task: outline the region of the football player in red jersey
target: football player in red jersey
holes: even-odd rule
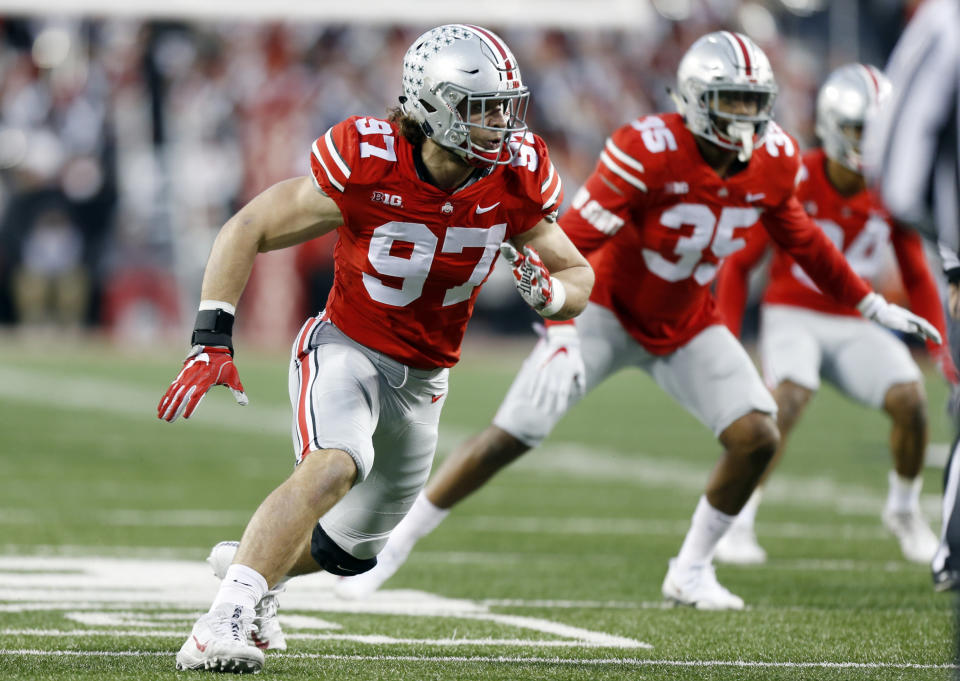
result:
[[[606,143],[595,170],[559,222],[594,268],[597,277],[587,308],[574,324],[549,324],[546,335],[524,364],[490,426],[460,447],[444,463],[381,554],[381,564],[368,574],[341,580],[337,590],[343,596],[361,597],[375,589],[404,561],[415,541],[436,526],[454,504],[487,481],[495,472],[541,442],[568,409],[606,377],[628,366],[643,368],[667,392],[714,432],[725,449],[708,482],[678,556],[671,560],[661,591],[669,601],[709,609],[741,609],[744,602],[718,583],[711,563],[715,546],[748,498],[777,447],[776,404],[743,348],[723,324],[709,288],[722,259],[743,247],[746,230],[758,223],[805,267],[813,279],[840,303],[891,327],[936,337],[938,333],[926,321],[881,299],[851,270],[840,253],[805,214],[794,192],[800,165],[796,142],[769,119],[777,88],[766,56],[747,36],[718,31],[702,37],[691,46],[679,64],[676,97],[680,113],[645,116],[616,130]]]
[[[821,374],[849,397],[887,413],[892,421],[890,443],[895,469],[889,473],[889,492],[882,518],[885,525],[899,541],[904,556],[911,561],[929,564],[938,542],[918,508],[927,433],[926,403],[921,373],[903,343],[889,333],[862,319],[856,312],[824,295],[786,251],[776,246],[762,305],[760,345],[764,376],[778,404],[779,450],[764,475],[765,480],[782,454],[787,436],[820,384]],[[945,332],[945,322],[937,288],[926,261],[920,236],[894,223],[875,194],[865,186],[859,141],[865,125],[891,89],[885,76],[871,65],[849,64],[836,69],[823,84],[817,99],[817,133],[824,145],[805,154],[797,197],[824,233],[832,240],[858,275],[868,279],[878,274],[892,245],[913,311],[932,321],[942,336]],[[727,326],[739,336],[749,272],[768,251],[769,237],[761,230],[753,230],[746,247],[729,257],[718,276],[717,297]],[[763,563],[767,555],[755,538],[754,523],[761,490],[759,486],[717,548],[716,559],[724,562]],[[928,341],[928,347],[949,380],[956,383],[956,373],[947,349]]]
[[[322,570],[349,576],[370,569],[392,529],[410,508],[428,476],[437,441],[439,416],[447,393],[447,370],[458,360],[462,338],[479,289],[489,275],[501,246],[512,264],[521,296],[545,318],[567,320],[583,310],[593,282],[592,269],[554,220],[562,195],[560,180],[541,139],[528,132],[523,120],[529,94],[512,53],[498,36],[478,26],[448,25],[429,30],[415,41],[404,56],[401,105],[388,120],[355,116],[333,126],[312,145],[311,175],[278,183],[252,200],[224,225],[216,240],[206,268],[191,354],[158,406],[158,416],[168,421],[189,417],[211,385],[227,385],[242,404],[247,401],[234,364],[231,334],[235,309],[257,253],[293,245],[339,228],[335,281],[325,309],[303,325],[293,345],[289,379],[296,469],[259,507],[239,541],[217,544],[209,559],[222,583],[210,611],[199,619],[176,657],[177,668],[256,673],[265,661],[261,648],[286,647],[276,616],[276,593],[285,577]]]

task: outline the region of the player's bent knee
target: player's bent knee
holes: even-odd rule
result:
[[[884,401],[884,408],[896,422],[905,425],[923,426],[926,422],[926,414],[927,410],[926,397],[922,386],[918,381],[894,385],[887,391]]]
[[[784,381],[774,389],[774,396],[778,406],[778,421],[788,428],[797,421],[813,395],[813,391],[789,381]]]
[[[351,576],[367,572],[377,564],[377,558],[360,559],[353,556],[336,544],[317,523],[314,528],[311,540],[311,554],[314,560],[327,572],[341,576]]]
[[[775,452],[780,442],[780,436],[779,431],[772,417],[768,414],[760,412],[752,412],[737,420],[722,433],[720,437],[721,443],[727,448],[728,452],[736,456],[743,456],[749,459],[758,466],[765,467]]]

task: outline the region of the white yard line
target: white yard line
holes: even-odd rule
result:
[[[707,668],[713,667],[728,668],[787,668],[810,669],[889,669],[920,670],[959,669],[959,665],[870,662],[781,662],[734,660],[682,660],[623,658],[577,658],[510,656],[426,656],[404,655],[350,655],[270,652],[269,656],[278,658],[346,661],[383,661],[496,664],[500,663],[546,665],[581,666],[609,666]],[[1,656],[74,657],[139,657],[143,656],[172,657],[173,652],[141,651],[54,651],[34,649],[0,649]]]
[[[65,618],[74,622],[89,621],[102,628],[66,630],[60,628],[0,631],[0,635],[16,635],[89,637],[94,635],[183,636],[183,631],[169,632],[157,628],[158,614],[145,610],[137,615],[115,609],[118,603],[188,609],[187,620],[206,609],[215,594],[217,583],[208,566],[199,561],[145,560],[93,557],[70,559],[67,573],[62,558],[0,556],[0,601],[10,601],[9,606],[25,608],[26,603],[55,604],[66,611]],[[296,610],[324,614],[324,628],[340,627],[331,614],[341,613],[435,617],[493,622],[507,629],[519,629],[546,635],[541,640],[507,636],[502,639],[502,645],[561,647],[583,646],[628,649],[651,648],[648,643],[543,618],[495,613],[484,603],[467,599],[455,599],[415,590],[382,590],[363,601],[340,600],[331,591],[337,577],[326,573],[317,573],[292,580],[280,601],[293,604]],[[367,634],[302,634],[294,630],[305,624],[304,628],[317,629],[316,622],[288,619],[283,622],[292,627],[290,635],[319,640],[349,640],[361,643],[396,644],[464,645],[465,638],[432,639],[426,640]],[[473,639],[476,644],[501,645],[501,639]],[[79,603],[93,604],[92,615],[83,615]],[[111,623],[117,629],[102,629],[105,622]],[[160,624],[167,624],[167,615],[159,616]]]
[[[285,633],[287,640],[320,641],[345,641],[373,645],[428,645],[440,647],[454,647],[474,645],[543,648],[653,648],[648,645],[639,646],[631,639],[605,635],[601,640],[556,640],[484,637],[480,638],[402,638],[386,635]],[[75,629],[71,630],[51,629],[0,629],[0,636],[14,636],[62,638],[87,638],[97,636],[135,638],[168,638],[182,640],[188,632],[192,619],[182,630],[159,630]],[[498,621],[506,616],[473,618]],[[577,629],[572,627],[557,627],[568,629],[567,634]]]

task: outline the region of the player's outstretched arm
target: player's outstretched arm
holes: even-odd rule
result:
[[[897,305],[889,303],[879,294],[870,290],[869,286],[855,273],[843,255],[804,211],[795,194],[777,209],[763,214],[763,223],[772,239],[788,252],[820,288],[823,292],[842,303],[853,306],[865,317],[891,329],[914,334],[922,339],[940,343],[942,338],[936,328],[925,319]]]
[[[767,251],[769,243],[769,239],[765,230],[753,229],[747,233],[745,247],[729,256],[723,263],[716,278],[716,297],[718,308],[724,323],[735,336],[740,337],[742,322],[748,296],[749,278],[753,268],[757,266]]]
[[[222,227],[215,241],[207,263],[202,286],[202,299],[224,301],[235,306],[248,280],[256,253],[289,247],[328,233],[342,224],[341,214],[336,202],[319,192],[309,177],[299,177],[279,182],[258,195],[242,208]]]
[[[915,335],[923,340],[929,340],[937,344],[942,342],[941,335],[929,321],[897,305],[888,302],[879,294],[871,291],[856,307],[863,316],[891,329],[908,333]]]
[[[555,222],[544,219],[533,228],[513,238],[513,244],[505,243],[501,246],[501,252],[512,267],[517,288],[524,300],[541,315],[551,320],[567,320],[579,315],[586,306],[594,281],[593,270],[583,256]]]
[[[208,390],[215,385],[225,385],[230,389],[239,404],[246,405],[248,401],[233,360],[232,331],[236,305],[249,277],[257,253],[292,246],[333,230],[342,223],[341,212],[333,200],[317,191],[310,178],[303,177],[284,181],[270,187],[247,204],[222,227],[214,243],[204,274],[200,308],[191,341],[193,345],[181,371],[171,384],[158,405],[158,418],[171,422],[181,416],[190,417]]]

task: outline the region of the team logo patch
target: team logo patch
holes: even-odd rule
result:
[[[397,194],[393,194],[376,190],[371,194],[371,201],[385,204],[396,207],[402,207],[403,203],[402,195]]]

